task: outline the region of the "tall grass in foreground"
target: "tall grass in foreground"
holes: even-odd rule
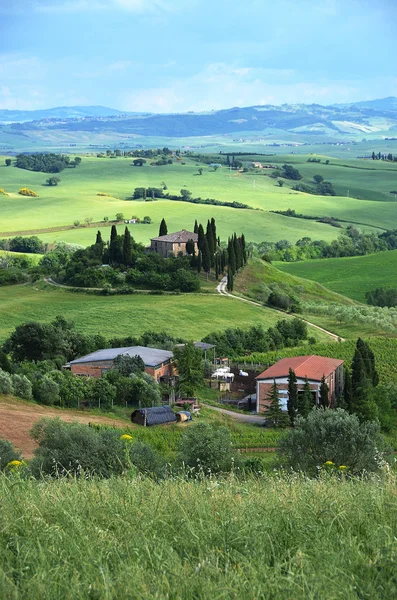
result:
[[[391,475],[384,479],[355,480],[324,478],[309,480],[296,475],[267,477],[240,482],[236,479],[195,481],[167,480],[159,484],[148,479],[66,480],[43,482],[0,477],[0,597],[10,599],[140,599],[144,598],[203,599],[234,598],[255,599],[391,599],[397,596],[396,544],[397,516],[396,478]]]

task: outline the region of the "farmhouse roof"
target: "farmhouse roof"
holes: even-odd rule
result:
[[[345,362],[342,360],[314,355],[309,356],[301,356],[281,359],[276,363],[257,376],[256,380],[263,380],[272,379],[280,377],[287,377],[289,373],[289,369],[293,370],[298,378],[306,378],[316,381],[321,381],[323,376],[327,377]]]
[[[169,351],[153,348],[138,346],[133,346],[131,347],[115,348],[99,350],[82,357],[76,359],[70,362],[71,365],[75,364],[95,362],[110,361],[121,355],[133,357],[136,356],[140,356],[146,367],[154,367],[160,364],[168,361],[173,358],[173,353]]]
[[[194,242],[198,242],[198,234],[183,229],[183,230],[173,233],[153,238],[151,238],[151,241],[157,241],[177,243],[185,243],[189,240],[193,240]]]
[[[143,408],[135,410],[131,415],[131,421],[134,422],[139,419],[139,415],[144,420],[146,416],[146,426],[168,423],[178,421],[175,414],[170,406],[163,406],[161,407],[155,407]]]
[[[202,342],[198,341],[200,342],[194,342],[193,344],[195,348],[202,350],[207,350],[215,348],[216,346],[214,345]],[[183,347],[186,345],[183,343],[179,344],[177,344],[176,347]]]

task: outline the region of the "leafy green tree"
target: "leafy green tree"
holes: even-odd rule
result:
[[[141,357],[137,355],[135,356],[123,355],[121,354],[114,359],[113,364],[113,368],[117,371],[123,376],[128,376],[132,374],[137,374],[145,372],[145,365]]]
[[[124,214],[120,212],[118,214],[117,212],[115,219],[116,217],[116,221],[120,222],[125,220]]]
[[[166,219],[162,218],[159,229],[159,237],[166,235],[167,235],[168,231],[167,225],[165,220]]]
[[[14,394],[20,398],[27,400],[31,400],[33,396],[32,395],[32,385],[29,379],[25,375],[13,374],[12,377],[12,385]]]
[[[92,405],[96,406],[101,409],[108,409],[112,407],[116,398],[116,388],[105,379],[103,377],[94,380],[91,384],[89,391],[89,398]]]
[[[208,275],[211,269],[211,259],[210,250],[208,244],[207,237],[205,237],[203,242],[202,251],[202,267],[207,276],[207,280],[208,279]]]
[[[274,379],[268,398],[271,402],[269,406],[266,407],[266,421],[273,427],[286,427],[288,423],[288,416],[284,412],[281,407],[279,396],[278,387],[276,382]]]
[[[193,473],[201,473],[210,475],[212,473],[228,473],[238,466],[239,462],[239,457],[233,446],[230,431],[225,427],[220,427],[216,428],[206,423],[200,423],[189,428],[182,437],[178,450],[177,459],[177,464],[190,468]]]
[[[6,352],[10,353],[15,361],[19,362],[25,360],[39,361],[61,355],[63,350],[62,337],[59,331],[49,324],[43,324],[36,322],[28,322],[16,327],[14,331],[5,343],[4,348]]]
[[[321,380],[320,388],[319,393],[319,406],[323,408],[328,408],[329,406],[329,388],[327,384],[324,375]]]
[[[11,160],[10,158],[6,158],[5,161],[5,163],[7,167],[11,166],[12,161]]]
[[[13,393],[13,389],[11,376],[8,372],[1,370],[0,371],[0,394],[11,394]]]
[[[203,364],[202,353],[200,349],[195,348],[193,342],[188,342],[182,347],[175,347],[174,351],[174,355],[179,376],[177,384],[177,390],[182,396],[189,397],[194,397],[198,389],[203,385],[204,381]]]
[[[132,397],[134,405],[141,407],[146,407],[159,406],[161,399],[161,397],[159,385],[153,377],[145,373],[141,373],[137,374],[133,374],[130,376],[132,383]]]
[[[287,408],[291,426],[294,426],[295,421],[298,409],[298,392],[297,379],[294,371],[290,367],[289,371],[288,384],[288,395]]]
[[[50,405],[59,404],[60,400],[59,392],[59,388],[58,384],[46,375],[34,382],[33,389],[33,394],[36,401],[46,405]]]
[[[52,176],[46,180],[46,182],[48,185],[49,186],[57,186],[58,184],[61,180],[60,178],[56,176]]]
[[[199,175],[201,176],[203,172],[203,168],[200,167],[198,170]]]
[[[187,188],[182,188],[180,191],[181,196],[184,201],[186,201],[190,200],[192,196],[192,192],[186,189]]]
[[[332,461],[337,469],[342,466],[347,467],[349,473],[356,475],[366,472],[378,471],[386,455],[385,443],[380,433],[379,424],[374,422],[361,422],[356,415],[352,415],[341,409],[330,410],[321,408],[310,412],[307,418],[298,418],[294,429],[289,430],[287,434],[280,442],[279,455],[284,465],[297,471],[302,471],[312,476],[317,476],[318,468],[328,461]]]
[[[324,178],[320,175],[317,174],[313,176],[313,181],[314,179],[315,183],[319,184],[324,181]]]

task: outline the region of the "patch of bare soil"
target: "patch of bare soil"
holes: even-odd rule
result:
[[[28,459],[33,457],[33,453],[37,445],[33,439],[29,436],[29,432],[35,422],[42,418],[59,418],[66,422],[76,422],[88,424],[89,422],[107,424],[117,427],[124,427],[129,426],[127,422],[120,419],[94,415],[80,411],[64,410],[43,406],[17,400],[11,397],[0,396],[0,437],[11,441],[15,447],[21,450],[24,458]]]

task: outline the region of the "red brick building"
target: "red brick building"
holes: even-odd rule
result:
[[[264,407],[270,404],[269,396],[274,380],[278,386],[280,403],[284,410],[287,410],[289,369],[293,370],[297,378],[298,393],[303,393],[306,378],[308,381],[317,405],[319,400],[319,391],[323,375],[329,388],[329,400],[331,407],[335,402],[336,398],[340,395],[343,389],[343,360],[312,355],[310,356],[302,356],[282,359],[267,369],[256,378],[257,412],[260,413],[264,412]]]
[[[74,360],[64,367],[70,369],[72,373],[82,376],[86,376],[98,378],[103,374],[113,368],[113,362],[115,358],[121,355],[133,357],[138,356],[142,359],[145,365],[145,372],[153,376],[158,382],[161,377],[169,378],[176,375],[175,368],[173,362],[173,353],[169,351],[159,349],[136,346],[131,347],[103,349]]]
[[[187,254],[186,249],[186,243],[190,240],[194,241],[195,253],[198,254],[198,234],[184,230],[183,230],[178,232],[161,236],[155,238],[151,238],[151,244],[148,250],[160,253],[165,259],[172,252],[176,257],[180,251],[185,255]]]

